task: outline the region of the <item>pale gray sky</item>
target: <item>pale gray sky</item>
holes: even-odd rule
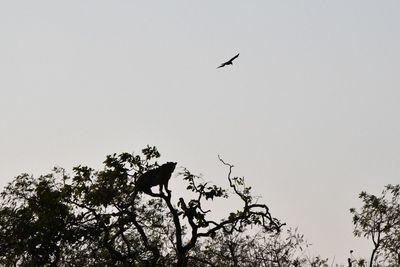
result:
[[[4,185],[21,172],[45,174],[56,164],[68,168],[80,164],[98,167],[107,153],[138,151],[147,144],[157,145],[165,161],[174,160],[194,171],[203,173],[206,179],[223,184],[226,170],[218,163],[217,154],[236,166],[235,174],[247,177],[247,183],[253,185],[255,194],[261,195],[275,216],[300,229],[313,244],[315,252],[344,263],[351,248],[365,257],[368,246],[352,237],[352,224],[348,208],[360,205],[357,196],[361,190],[379,194],[385,184],[400,182],[400,76],[398,72],[400,68],[400,1],[310,1],[92,1],[1,1],[0,6],[0,186]],[[217,70],[218,64],[240,52],[240,56],[233,65]]]

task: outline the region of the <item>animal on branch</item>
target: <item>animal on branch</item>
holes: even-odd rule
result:
[[[136,184],[136,191],[139,192],[139,191],[151,195],[155,194],[151,191],[151,187],[159,185],[160,191],[161,193],[163,186],[166,192],[170,192],[168,188],[168,183],[175,168],[177,163],[175,162],[168,162],[154,169],[148,171],[143,174],[137,179]]]

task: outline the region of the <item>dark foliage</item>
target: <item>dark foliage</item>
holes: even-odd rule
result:
[[[73,175],[67,175],[62,168],[55,168],[51,174],[35,178],[27,174],[16,177],[1,193],[2,200],[0,208],[0,265],[9,266],[189,266],[200,266],[200,262],[195,263],[196,253],[204,253],[202,247],[223,236],[228,237],[245,231],[250,227],[257,227],[267,234],[279,233],[282,225],[278,220],[272,217],[267,206],[255,202],[252,197],[250,187],[246,187],[243,178],[231,177],[232,165],[222,162],[229,169],[228,178],[231,194],[224,188],[206,183],[185,169],[180,176],[192,198],[174,194],[178,201],[173,203],[172,192],[161,187],[158,192],[151,191],[144,195],[136,186],[136,181],[145,174],[154,172],[159,166],[157,159],[161,156],[155,147],[148,147],[142,150],[142,155],[126,153],[109,155],[104,162],[104,168],[98,171],[86,166],[78,166],[73,169]],[[242,201],[242,207],[230,213],[228,217],[218,221],[210,219],[212,211],[203,209],[204,202],[227,197],[237,196]]]
[[[359,196],[363,203],[361,210],[359,211],[353,208],[349,211],[353,214],[353,222],[355,227],[354,231],[354,235],[360,237],[365,237],[372,240],[373,246],[369,262],[369,266],[400,266],[400,185],[387,185],[380,196],[376,196],[362,191]],[[365,261],[358,265],[365,264]]]

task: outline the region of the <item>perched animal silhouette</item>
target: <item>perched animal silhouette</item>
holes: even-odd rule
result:
[[[159,185],[160,187],[160,191],[162,191],[163,186],[167,192],[169,192],[168,187],[168,183],[175,168],[177,163],[175,162],[168,162],[154,169],[148,171],[143,174],[137,179],[136,184],[136,192],[140,191],[146,193],[150,195],[155,194],[151,191],[151,187]]]
[[[239,56],[239,52],[238,54],[229,60],[223,63],[218,67],[216,68],[220,68],[223,67],[227,65],[233,65],[233,60],[237,58]]]

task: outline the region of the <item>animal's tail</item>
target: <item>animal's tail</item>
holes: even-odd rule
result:
[[[139,190],[135,189],[131,196],[131,201],[134,202],[139,192]]]

